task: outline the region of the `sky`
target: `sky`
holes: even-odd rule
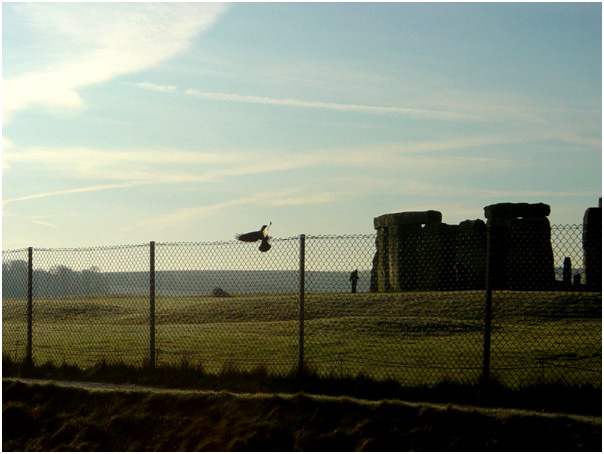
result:
[[[484,219],[484,206],[501,202],[549,203],[551,224],[581,224],[586,208],[597,206],[602,186],[602,4],[596,3],[2,3],[2,249],[82,247],[168,242],[199,242],[231,240],[238,233],[255,230],[272,221],[271,236],[373,234],[373,218],[388,212],[439,210],[450,225],[469,219]]]

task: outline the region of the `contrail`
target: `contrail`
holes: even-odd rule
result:
[[[272,105],[291,107],[320,109],[386,115],[390,114],[407,116],[419,118],[428,118],[448,120],[478,120],[477,116],[455,112],[440,110],[411,108],[391,106],[377,106],[353,104],[329,103],[317,101],[310,101],[288,98],[283,99],[248,95],[230,94],[219,92],[203,92],[196,89],[188,89],[182,92],[187,95],[205,99],[233,102]],[[139,83],[126,83],[129,85],[151,90],[169,93],[178,93],[177,87],[173,85],[161,85],[145,82]]]
[[[314,101],[307,101],[296,99],[280,99],[255,96],[232,94],[228,94],[217,92],[204,92],[194,89],[186,89],[185,94],[201,98],[234,102],[262,104],[307,108],[345,111],[354,112],[362,112],[374,114],[396,114],[424,118],[433,118],[450,120],[471,119],[475,119],[475,116],[454,112],[436,110],[381,106],[375,106],[351,104],[329,103]]]

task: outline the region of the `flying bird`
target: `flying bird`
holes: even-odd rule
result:
[[[247,233],[243,234],[238,234],[234,237],[240,241],[249,242],[255,242],[260,240],[261,242],[259,249],[261,252],[265,252],[269,250],[271,246],[268,241],[270,238],[268,235],[268,229],[272,224],[272,220],[268,226],[264,224],[260,230]]]

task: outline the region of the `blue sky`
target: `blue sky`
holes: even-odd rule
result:
[[[585,208],[596,206],[602,189],[602,20],[600,3],[444,3],[232,3],[2,3],[2,52],[3,250],[25,247],[78,247],[172,241],[222,241],[272,221],[271,235],[373,233],[373,217],[398,211],[439,210],[448,224],[484,217],[483,206],[500,202],[543,202],[552,205],[551,223],[581,224]]]

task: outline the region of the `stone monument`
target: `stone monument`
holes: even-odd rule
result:
[[[457,236],[457,242],[455,266],[458,288],[460,290],[471,290],[484,289],[486,282],[485,269],[486,271],[486,247],[487,229],[486,224],[483,220],[477,219],[475,220],[467,220],[460,223]]]
[[[523,203],[500,203],[484,207],[485,216],[490,233],[490,248],[491,262],[490,269],[492,289],[543,290],[552,288],[555,278],[553,252],[551,244],[551,229],[549,221],[550,206],[542,203],[533,204]]]
[[[372,289],[382,292],[412,290],[417,289],[417,269],[418,257],[417,246],[423,224],[429,225],[442,223],[442,213],[430,210],[419,212],[404,212],[382,215],[374,219],[374,227],[377,231],[376,244],[376,255],[374,259],[374,269],[372,273]]]

